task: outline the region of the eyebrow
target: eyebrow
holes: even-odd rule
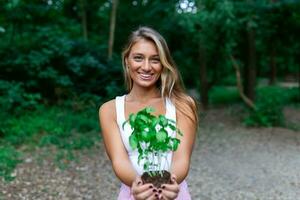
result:
[[[138,55],[139,56],[144,56],[144,54],[140,53],[134,53],[131,55],[136,56]],[[159,57],[159,55],[157,54],[153,55],[149,56],[151,57]]]
[[[159,59],[159,55],[157,54],[150,57],[158,57]]]

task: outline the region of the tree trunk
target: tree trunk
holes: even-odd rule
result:
[[[112,57],[114,41],[115,26],[116,22],[116,15],[118,0],[112,0],[112,9],[110,21],[110,29],[109,36],[108,53],[108,59],[110,60]]]
[[[242,99],[245,103],[248,106],[254,110],[256,110],[257,109],[255,105],[245,94],[243,90],[242,82],[241,77],[241,75],[238,64],[237,63],[232,55],[230,55],[231,60],[234,68],[235,68],[236,73],[237,87],[240,95]]]
[[[86,42],[88,39],[87,21],[86,12],[86,0],[82,0],[80,1],[81,5],[81,11],[82,9],[81,15],[82,25],[83,37]]]
[[[200,73],[200,97],[202,106],[205,111],[208,107],[208,88],[207,73],[207,69],[205,55],[206,57],[205,49],[202,45],[201,41],[200,43],[199,41],[199,55]]]
[[[245,86],[244,84],[245,92],[246,96],[251,100],[254,101],[255,97],[255,92],[256,72],[256,57],[255,38],[255,32],[252,27],[248,27],[248,29],[246,33],[247,35],[247,61],[245,71]]]
[[[269,81],[269,85],[274,85],[276,81],[277,69],[276,62],[275,58],[276,60],[276,51],[273,45],[272,46],[270,62],[270,68],[271,66]]]

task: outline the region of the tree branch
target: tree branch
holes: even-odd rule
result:
[[[257,109],[255,105],[252,100],[247,97],[244,92],[242,84],[240,72],[239,67],[237,63],[232,55],[230,55],[230,58],[232,62],[233,66],[234,67],[236,72],[237,86],[239,93],[241,97],[245,103],[246,105],[255,110]]]

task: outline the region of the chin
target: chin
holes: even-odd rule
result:
[[[149,88],[155,86],[156,86],[156,82],[146,83],[140,83],[142,82],[136,84],[139,85],[141,87]]]
[[[134,81],[134,84],[138,85],[136,86],[147,88],[156,87],[157,83],[158,80],[147,81],[143,81],[139,80],[140,81]]]

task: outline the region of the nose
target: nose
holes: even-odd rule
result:
[[[147,59],[146,59],[142,66],[142,69],[145,71],[150,71],[151,69],[151,64],[149,60]]]

